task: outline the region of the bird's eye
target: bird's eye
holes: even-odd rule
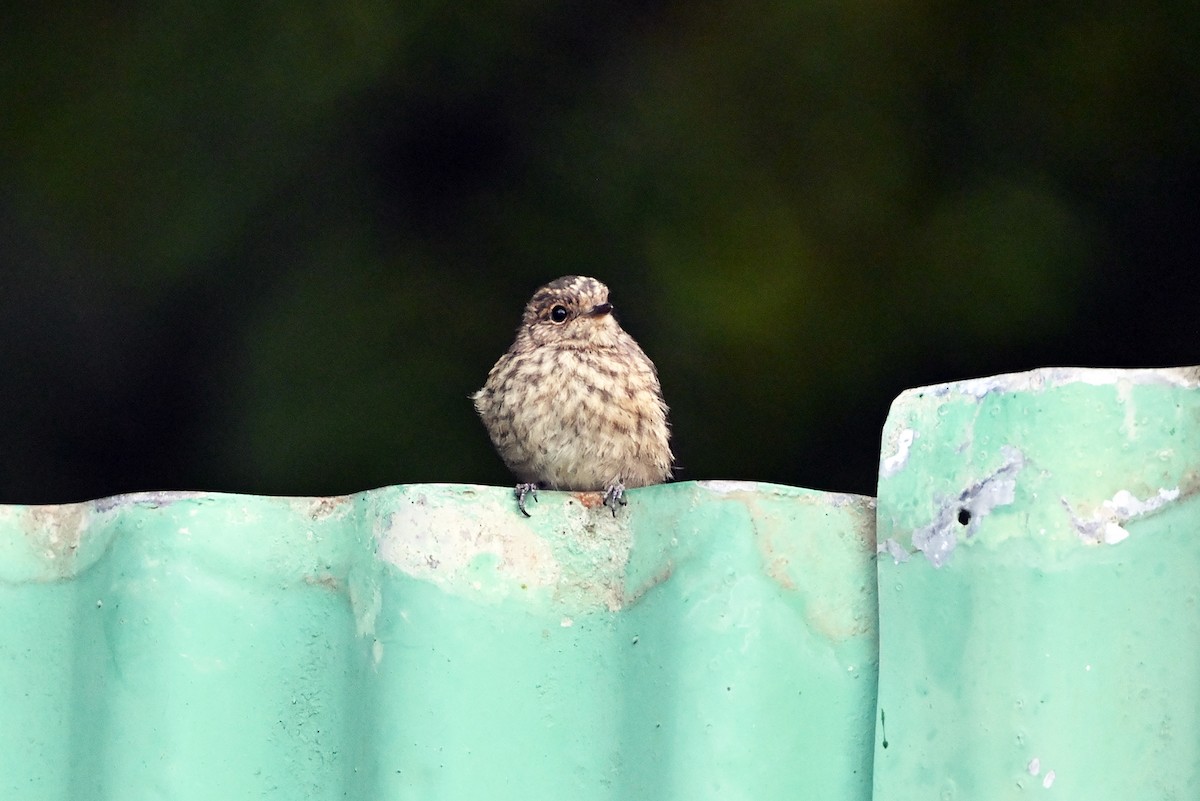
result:
[[[551,310],[549,315],[552,322],[559,324],[565,322],[569,315],[567,308],[561,305],[555,305]]]

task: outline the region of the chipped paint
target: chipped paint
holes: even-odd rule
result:
[[[764,492],[770,485],[758,485],[755,492],[726,495],[746,505],[761,563],[761,571],[786,592],[796,594],[803,602],[805,620],[812,630],[830,642],[843,642],[874,630],[876,617],[873,587],[865,593],[861,585],[851,585],[843,579],[870,563],[876,550],[874,499],[838,493],[820,493],[775,486],[770,493]],[[836,515],[829,514],[832,509],[840,510]]]
[[[893,537],[890,537],[879,543],[877,547],[877,553],[888,553],[893,559],[895,564],[900,564],[909,561],[911,554],[902,546],[900,542]]]
[[[70,578],[88,569],[99,557],[112,536],[112,528],[104,524],[108,516],[96,515],[94,502],[48,506],[0,506],[0,546],[7,537],[13,541],[5,559],[0,560],[0,580],[15,581],[51,581]]]
[[[492,557],[497,572],[515,582],[544,586],[554,585],[562,572],[548,542],[538,537],[522,518],[512,515],[486,516],[473,509],[418,503],[404,505],[379,522],[375,533],[380,558],[415,577],[444,585],[458,581],[480,564],[481,557]]]
[[[26,530],[34,545],[46,559],[61,565],[63,576],[70,573],[69,561],[75,555],[83,535],[91,519],[91,512],[87,504],[72,504],[60,506],[41,506],[29,508],[26,517]]]
[[[288,499],[298,512],[314,521],[318,521],[345,518],[353,509],[353,496],[345,495],[341,496],[319,497],[300,497]]]
[[[701,480],[694,483],[707,490],[718,493],[753,492],[760,488],[761,485],[757,482],[738,480],[717,479]]]
[[[597,606],[615,611],[626,605],[624,576],[632,545],[628,513],[614,516],[602,503],[588,504],[589,499],[603,499],[600,493],[541,492],[536,510],[544,516],[556,513],[552,505],[559,504],[567,510],[560,527],[549,536],[537,520],[516,514],[510,499],[480,499],[471,505],[446,503],[433,494],[438,488],[413,487],[405,489],[405,499],[375,523],[374,536],[378,557],[414,578],[429,581],[448,591],[498,600],[533,590],[542,591],[568,606]]]
[[[1025,458],[1017,448],[1006,445],[1001,450],[1003,465],[981,480],[972,484],[952,501],[940,503],[936,518],[927,525],[915,530],[912,535],[913,547],[924,554],[934,567],[941,567],[955,550],[960,530],[969,538],[976,532],[982,520],[996,508],[1013,504],[1016,491],[1016,478],[1025,465]]]
[[[956,394],[966,395],[979,399],[996,392],[1037,393],[1072,384],[1086,384],[1094,386],[1105,386],[1123,383],[1134,384],[1159,384],[1187,388],[1200,388],[1200,367],[1137,369],[1076,368],[1064,367],[1060,368],[1044,368],[1021,373],[1013,373],[952,382],[907,391],[900,396],[918,393],[941,397]]]
[[[115,495],[93,501],[89,503],[97,513],[107,512],[124,507],[142,506],[152,508],[159,508],[168,506],[184,501],[208,501],[221,494],[199,491],[167,490],[165,491],[148,491]]]
[[[917,434],[912,428],[903,428],[896,435],[892,444],[891,454],[881,459],[879,469],[882,477],[889,477],[896,474],[904,467],[908,460],[910,449],[916,438]]]
[[[1142,501],[1127,490],[1120,490],[1110,499],[1104,500],[1090,515],[1078,514],[1068,499],[1062,497],[1061,502],[1070,517],[1071,523],[1081,540],[1090,545],[1106,544],[1113,545],[1125,540],[1131,533],[1123,526],[1131,520],[1156,512],[1168,503],[1177,500],[1180,496],[1179,487],[1167,489],[1161,488],[1153,495]]]

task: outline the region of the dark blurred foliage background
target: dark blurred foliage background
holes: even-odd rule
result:
[[[89,1],[6,11],[0,30],[0,502],[66,502],[131,490],[186,488],[278,494],[333,494],[410,481],[511,483],[466,399],[509,343],[523,304],[536,286],[564,273],[592,274],[609,284],[622,321],[657,362],[672,413],[681,478],[745,478],[873,494],[880,429],[893,396],[906,387],[1049,365],[1156,366],[1200,363],[1200,7],[1191,2],[986,4],[971,2],[508,2],[110,3]]]

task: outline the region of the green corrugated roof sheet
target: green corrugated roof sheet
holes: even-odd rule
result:
[[[511,490],[451,485],[392,487],[341,498],[275,498],[196,493],[149,493],[53,507],[0,507],[0,799],[63,801],[240,798],[327,799],[503,799],[973,801],[1045,797],[1150,800],[1200,798],[1200,367],[1150,371],[1046,370],[912,390],[897,399],[884,430],[879,500],[742,482],[689,482],[634,490],[616,518],[591,494],[543,493],[528,520],[516,511]]]
[[[824,797],[865,798],[869,794],[876,665],[873,505],[870,499],[766,485],[712,481],[635,490],[617,518],[586,495],[543,492],[530,520],[516,512],[509,490],[450,485],[393,487],[342,498],[292,499],[192,493],[138,494],[61,507],[7,507],[0,510],[1,642],[0,796],[21,799],[402,798],[490,799],[793,798],[821,786]]]

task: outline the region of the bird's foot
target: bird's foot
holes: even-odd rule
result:
[[[526,497],[531,496],[536,503],[537,497],[538,484],[534,482],[529,483],[520,483],[515,486],[515,494],[520,511],[526,517],[531,517],[525,506]]]
[[[604,505],[610,508],[614,517],[616,516],[618,506],[624,506],[628,504],[625,498],[625,485],[619,480],[613,484],[606,488],[604,492]]]

